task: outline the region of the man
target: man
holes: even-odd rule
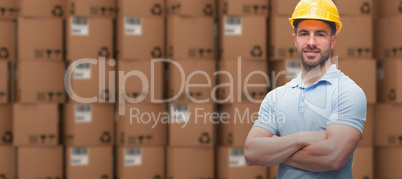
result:
[[[334,47],[337,40],[337,34],[342,26],[337,9],[331,0],[301,0],[297,5],[290,21],[295,30],[293,37],[298,54],[301,59],[302,71],[297,77],[285,85],[275,89],[266,96],[261,105],[259,113],[259,118],[255,123],[247,138],[245,146],[245,157],[249,165],[272,166],[279,164],[277,179],[307,179],[311,178],[318,179],[353,179],[351,168],[353,157],[353,153],[361,137],[366,116],[366,98],[364,92],[346,75],[336,69],[336,65],[332,65],[330,59],[331,51]]]

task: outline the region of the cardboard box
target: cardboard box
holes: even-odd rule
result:
[[[161,61],[157,62],[157,61],[154,62],[149,60],[131,61],[120,60],[119,63],[119,77],[118,75],[119,82],[118,86],[119,90],[119,101],[124,102],[128,101],[134,103],[146,102],[150,102],[155,103],[163,99],[164,85],[164,80],[163,82],[164,74],[164,63]]]
[[[164,18],[158,17],[145,17],[125,16],[118,18],[117,35],[118,40],[117,44],[118,58],[120,60],[148,60],[154,59],[161,58],[165,57],[165,49],[164,45],[165,33],[165,24]]]
[[[271,16],[270,21],[270,38],[269,36],[270,41],[270,45],[269,50],[270,60],[274,60],[286,58],[299,58],[298,54],[297,53],[292,35],[294,32],[294,30],[289,22],[289,18],[292,14],[285,16]]]
[[[19,179],[26,179],[47,178],[63,178],[63,150],[62,146],[56,146],[54,147],[17,147],[17,175]]]
[[[379,18],[384,18],[392,16],[402,15],[402,2],[399,0],[388,0],[386,1],[378,1],[376,9],[377,7],[378,11],[378,14],[377,14]]]
[[[301,71],[301,60],[299,59],[287,58],[282,60],[274,61],[269,62],[270,73],[268,74],[271,74],[270,79],[272,84],[271,88],[274,89],[277,87],[282,86],[289,82],[293,79],[297,77]]]
[[[373,5],[373,1],[375,0],[357,0],[353,1],[341,0],[333,0],[333,1],[337,8],[342,18],[342,22],[345,16],[353,16],[370,15],[370,18],[373,14],[373,12],[378,6],[377,7]]]
[[[269,1],[271,2],[270,6],[271,14],[275,16],[279,15],[280,16],[285,16],[289,18],[292,14],[293,13],[296,6],[298,4],[299,0],[273,0]]]
[[[258,60],[251,61],[247,60],[239,60],[235,61],[231,60],[223,60],[219,62],[220,64],[220,68],[221,74],[219,74],[218,78],[220,85],[218,89],[218,95],[219,103],[223,103],[242,102],[249,101],[261,103],[267,93],[270,81],[269,77],[267,75],[267,62]]]
[[[376,21],[375,30],[376,36],[375,34],[376,40],[375,42],[376,46],[376,50],[375,52],[376,56],[375,58],[383,60],[389,58],[402,58],[402,37],[399,35],[402,30],[402,26],[400,22],[402,21],[402,13],[401,15],[386,17],[388,18],[381,18]]]
[[[268,17],[269,9],[269,1],[265,0],[235,0],[219,0],[219,15],[220,17],[225,16],[261,16]]]
[[[374,144],[374,112],[375,106],[374,104],[370,104],[366,106],[368,107],[367,108],[366,121],[364,125],[364,130],[360,141],[358,145],[358,147],[372,147]]]
[[[1,176],[6,179],[9,178],[13,178],[14,176],[14,165],[13,154],[14,154],[12,146],[0,146],[0,159],[1,157],[0,164],[0,176]]]
[[[167,133],[167,123],[169,119],[169,115],[166,111],[166,104],[158,104],[146,103],[136,104],[126,103],[123,109],[125,113],[123,116],[118,114],[117,123],[117,135],[118,139],[117,144],[120,146],[161,146],[166,145]],[[119,106],[119,110],[122,106]]]
[[[166,10],[168,15],[192,16],[196,16],[199,17],[203,16],[208,17],[214,17],[216,14],[216,0],[199,0],[195,1],[181,0],[167,0],[166,3]]]
[[[375,106],[374,127],[374,145],[383,147],[398,146],[402,146],[402,130],[399,128],[402,124],[402,120],[398,117],[402,115],[402,106],[398,104],[388,104],[382,103],[384,104],[378,104]]]
[[[54,61],[49,61],[42,60],[38,61],[24,61],[18,62],[18,66],[16,80],[17,87],[16,88],[16,101],[20,103],[61,103],[65,102],[66,96],[64,86],[64,62]]]
[[[70,179],[96,178],[103,179],[111,179],[113,175],[113,153],[112,146],[98,146],[96,147],[67,147],[65,153],[66,151],[66,159],[65,163],[66,169],[66,177]]]
[[[218,145],[228,147],[244,147],[247,136],[251,129],[254,124],[254,121],[258,119],[259,116],[258,113],[260,107],[260,103],[256,103],[242,102],[244,103],[223,104],[221,109],[220,122],[218,126]]]
[[[208,103],[203,104],[191,103],[170,103],[169,106],[169,112],[170,116],[169,125],[169,146],[176,147],[212,147],[215,143],[214,124],[217,124],[218,113],[216,113],[214,104]]]
[[[217,150],[218,166],[217,167],[218,178],[223,179],[241,179],[250,178],[261,179],[267,179],[267,167],[252,166],[252,167],[247,165],[244,155],[244,147],[238,148],[232,148],[219,146]]]
[[[124,16],[147,17],[160,17],[164,16],[165,12],[165,1],[163,0],[149,0],[145,1],[141,0],[117,0],[117,4],[118,10],[117,12],[119,17]]]
[[[230,59],[231,60],[237,59],[239,56],[246,60],[251,60],[256,59],[265,61],[267,57],[266,47],[267,37],[266,39],[267,29],[267,21],[266,17],[262,16],[244,17],[224,16],[220,23],[221,29],[221,45],[220,50],[221,54],[220,58],[226,60]]]
[[[10,97],[11,97],[10,92],[10,81],[11,83],[10,76],[11,76],[10,73],[11,72],[10,65],[7,61],[0,61],[0,104],[3,104],[11,102]]]
[[[163,146],[156,147],[117,147],[117,177],[121,179],[144,178],[165,179],[165,150]]]
[[[198,147],[200,148],[192,147],[183,148],[179,147],[168,147],[167,166],[167,178],[175,178],[179,179],[192,178],[214,178],[214,149],[211,147]]]
[[[401,98],[402,90],[402,85],[400,77],[401,77],[402,61],[402,59],[387,59],[389,60],[379,61],[377,63],[377,77],[378,101],[382,103],[401,103],[402,101],[402,96]]]
[[[193,102],[198,103],[215,102],[216,94],[216,89],[214,89],[216,82],[215,70],[216,68],[216,62],[212,60],[188,59],[190,60],[182,60],[173,62],[169,62],[169,76],[168,101],[185,102]]]
[[[338,33],[338,38],[334,49],[333,50],[332,56],[338,56],[338,58],[373,58],[373,20],[371,16],[343,16],[342,19],[342,28],[339,34]]]
[[[272,167],[268,167],[269,169],[269,179],[276,179],[277,172],[278,168],[278,165]]]
[[[25,146],[57,146],[59,143],[59,109],[57,104],[13,104],[13,131],[14,135],[13,140],[13,145],[18,147]]]
[[[69,63],[68,74],[68,81],[64,83],[66,83],[66,90],[72,102],[87,103],[93,103],[97,102],[102,103],[106,102],[113,103],[116,101],[115,88],[115,68],[116,62],[113,60],[109,60],[101,59],[97,60],[93,59],[87,59],[89,60],[77,61]]]
[[[214,29],[213,27],[214,23],[214,19],[210,17],[187,17],[171,16],[167,18],[167,57],[175,60],[184,59],[214,59]]]
[[[28,0],[16,0],[14,1],[18,1],[20,9],[19,14],[20,17],[27,17],[32,18],[30,17],[39,18],[61,18],[65,17],[66,11],[65,5],[66,6],[65,0],[34,0],[36,1]]]
[[[44,60],[42,59],[57,61],[62,61],[64,52],[63,49],[63,20],[56,18],[46,18],[42,19],[30,18],[18,18],[18,29],[17,33],[18,37],[18,53],[17,55],[18,61],[35,60]]]
[[[374,176],[374,159],[373,147],[357,147],[355,150],[352,164],[352,168],[353,178],[358,179],[372,179]]]
[[[372,59],[361,59],[355,58],[357,59],[344,59],[336,60],[332,59],[332,63],[337,65],[337,68],[346,75],[350,77],[359,87],[361,87],[364,92],[366,96],[367,102],[369,104],[375,104],[376,102],[376,93],[377,95],[376,86],[376,61]],[[359,66],[359,69],[355,68]]]
[[[97,18],[75,17],[76,16],[68,18],[66,23],[67,25],[66,35],[67,43],[67,61],[74,61],[85,58],[89,58],[98,59],[98,57],[104,57],[107,59],[114,58],[113,55],[114,50],[113,47],[113,23],[111,18]],[[87,0],[80,0],[80,1],[84,2]],[[113,1],[111,0],[104,0],[107,1]]]
[[[113,104],[80,104],[78,103],[74,104],[70,103],[64,105],[64,135],[65,145],[70,146],[110,146],[114,144],[114,137],[115,113]]]
[[[0,28],[0,60],[6,60],[11,61],[9,60],[14,60],[15,56],[15,42],[16,36],[15,32],[16,30],[15,26],[16,26],[14,21],[8,20],[2,20],[0,22],[0,26],[3,28]],[[1,6],[0,8],[0,13],[1,11]],[[6,0],[9,1],[11,0]]]
[[[18,1],[16,0],[1,0],[0,3],[0,19],[6,19],[10,20],[11,19],[15,19],[17,18],[19,13]]]
[[[114,18],[116,13],[116,0],[66,0],[67,2],[67,10],[68,16],[90,17],[103,17]]]
[[[11,104],[7,105],[0,105],[0,137],[1,137],[0,141],[0,145],[11,145],[12,143],[13,136],[12,123],[13,119],[12,112],[13,109]]]
[[[374,156],[375,165],[374,170],[375,178],[383,179],[388,178],[402,178],[402,172],[401,174],[402,166],[402,147],[376,147]]]

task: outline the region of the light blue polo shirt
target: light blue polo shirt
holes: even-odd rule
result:
[[[365,95],[363,91],[356,83],[343,73],[336,68],[336,65],[332,65],[320,79],[315,83],[307,87],[304,84],[300,73],[297,77],[285,85],[277,88],[269,92],[261,104],[259,112],[259,118],[255,121],[254,126],[262,127],[275,135],[284,136],[303,131],[311,131],[326,130],[327,125],[336,124],[341,124],[351,126],[363,133],[363,128],[366,118],[367,103]],[[346,165],[339,170],[326,172],[313,172],[300,169],[289,166],[283,163],[279,165],[277,176],[278,179],[353,179],[351,170],[353,158],[353,154]]]

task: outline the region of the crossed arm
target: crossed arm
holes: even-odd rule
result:
[[[245,149],[245,154],[246,160],[249,165],[273,166],[283,162],[290,166],[306,170],[319,172],[324,171],[337,170],[345,165],[356,147],[361,137],[361,133],[356,129],[352,127],[344,125],[330,124],[325,131],[301,132],[282,137],[273,137],[272,133],[259,127],[253,127],[246,140]]]

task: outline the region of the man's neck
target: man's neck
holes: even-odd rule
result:
[[[325,73],[332,64],[331,60],[329,59],[323,63],[312,69],[309,69],[305,68],[302,64],[302,79],[305,85],[308,86],[318,81]]]

